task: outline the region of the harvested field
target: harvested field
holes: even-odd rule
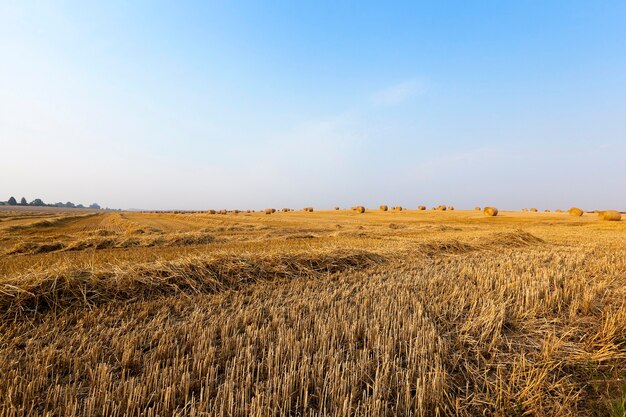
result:
[[[115,415],[306,416],[621,416],[626,395],[626,221],[602,222],[596,215],[568,216],[563,214],[501,211],[494,218],[476,210],[365,210],[314,210],[215,214],[205,213],[71,212],[0,212],[0,416],[52,415],[59,416]]]

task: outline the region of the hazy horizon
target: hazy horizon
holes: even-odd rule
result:
[[[442,2],[392,4],[315,2],[279,3],[271,7],[255,2],[184,3],[115,1],[98,4],[7,1],[0,5],[0,137],[3,158],[0,167],[0,199],[40,198],[46,202],[67,201],[127,209],[239,209],[398,205],[410,207],[446,204],[461,208],[490,205],[505,209],[533,208],[626,209],[626,162],[626,2],[526,2],[522,4]]]

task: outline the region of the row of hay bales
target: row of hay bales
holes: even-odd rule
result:
[[[598,214],[598,219],[606,221],[621,221],[621,212],[614,210],[605,210],[603,211],[595,210],[592,212]],[[581,217],[585,212],[581,209],[577,207],[571,207],[567,212],[570,216]],[[527,209],[522,209],[523,212],[538,212],[537,208],[533,208]],[[554,211],[557,213],[564,213],[563,210],[558,209]],[[550,212],[550,210],[544,210],[544,212]]]
[[[255,211],[251,210],[224,210],[226,209],[218,210],[214,210],[212,209],[207,211],[208,214],[215,214],[222,215],[231,214],[248,213],[252,213]]]
[[[273,208],[268,208],[262,211],[263,212],[266,214],[272,214],[277,212],[277,210]],[[284,208],[279,211],[283,212],[287,213],[288,212],[292,212],[296,210],[289,208]],[[302,209],[302,210],[306,212],[312,212],[314,211],[313,207],[306,207]]]
[[[200,214],[205,213],[205,211],[199,210],[142,210],[137,212],[140,212],[138,213],[160,214]]]
[[[533,212],[535,213],[540,211],[538,209],[533,207],[534,208],[524,208],[520,211],[525,212]],[[557,212],[561,213],[564,211],[559,209],[558,209],[554,211]],[[552,210],[546,209],[542,211],[548,213]]]
[[[205,212],[211,214],[215,214],[222,215],[228,214],[251,213],[255,213],[255,210],[217,210],[211,209]],[[269,208],[261,210],[257,212],[268,214],[272,214],[277,212],[277,210],[273,208]],[[284,212],[291,212],[295,210],[289,208],[284,208],[279,211]],[[314,208],[308,207],[303,209],[304,211],[308,211],[312,212]]]
[[[621,212],[614,210],[606,210],[604,211],[596,211],[598,215],[600,220],[609,221],[621,221]],[[568,214],[577,217],[583,216],[584,212],[581,208],[573,207],[568,210]],[[498,212],[497,208],[493,207],[486,207],[483,211],[485,215],[490,216],[497,216]],[[536,212],[539,211],[535,208],[521,210],[524,211]],[[563,213],[563,210],[555,210],[559,213]],[[550,210],[544,210],[544,212],[550,212]]]
[[[205,212],[209,214],[227,214],[250,213],[255,213],[255,210],[218,210],[210,209]],[[401,206],[396,206],[390,207],[386,205],[382,205],[378,208],[382,211],[387,211],[391,210],[400,212],[407,209]],[[448,206],[442,205],[438,207],[433,207],[433,210],[454,210],[454,206]],[[364,206],[353,206],[350,210],[364,213],[366,209]],[[272,214],[277,212],[277,210],[273,208],[268,208],[257,212]],[[162,211],[159,213],[195,213],[191,211],[188,212],[184,211]],[[306,207],[301,210],[307,212],[314,212],[314,207]],[[427,209],[427,207],[423,205],[419,205],[417,208],[418,211],[423,211]],[[280,212],[291,212],[296,210],[288,208],[282,208]],[[333,209],[337,211],[341,208],[337,206]],[[203,211],[199,211],[196,213],[206,213]]]
[[[396,206],[389,208],[390,207],[386,205],[382,205],[378,207],[380,211],[386,211],[390,210],[397,211],[402,211],[407,209],[401,206]],[[433,207],[432,210],[437,210],[444,211],[449,210],[451,211],[456,209],[452,206],[449,206],[441,205],[437,207]],[[423,211],[427,209],[427,207],[423,205],[416,206],[418,211]]]
[[[378,210],[385,212],[390,210],[400,212],[408,209],[404,207],[400,206],[396,206],[390,207],[387,205],[380,205]],[[431,208],[433,210],[446,211],[446,210],[451,211],[455,210],[454,206],[439,205],[441,206]],[[362,209],[361,213],[365,211],[365,208],[361,206],[355,206],[350,209],[357,211],[359,211],[361,207]],[[428,208],[424,205],[420,205],[416,207],[418,211],[424,211]]]
[[[620,212],[615,210],[606,210],[602,211],[596,210],[592,212],[598,214],[598,219],[606,221],[620,221],[622,216]],[[254,210],[208,210],[208,214],[217,214],[219,215],[245,213],[254,213]],[[475,211],[482,211],[487,216],[493,217],[498,215],[498,210],[494,207],[489,206],[482,209],[479,207],[475,207]],[[386,205],[380,205],[379,210],[384,212],[391,210],[400,212],[406,209],[401,206],[390,207]],[[582,216],[585,212],[581,209],[576,207],[572,207],[566,212],[570,215],[577,217]],[[455,210],[453,206],[440,205],[432,208],[432,210],[441,211],[450,211]],[[360,213],[365,213],[366,209],[364,206],[353,206],[350,210]],[[176,214],[191,213],[195,213],[192,211],[162,211],[159,213],[172,213]],[[277,210],[273,208],[269,208],[259,211],[266,214],[275,214]],[[522,212],[538,212],[538,208],[523,208]],[[313,207],[305,207],[302,211],[309,212],[314,212]],[[426,210],[426,206],[421,205],[416,208],[421,211]],[[290,212],[295,210],[288,208],[283,208],[281,212]],[[564,213],[564,210],[556,209],[555,213]],[[340,210],[340,207],[335,207],[334,210]],[[544,212],[550,212],[550,210],[544,210]]]
[[[621,214],[619,211],[613,210],[606,210],[604,211],[599,211],[598,214],[600,220],[609,221],[621,221]]]
[[[217,210],[160,210],[142,210],[136,212],[140,213],[155,214],[203,214],[207,213],[212,214],[217,214]],[[247,210],[247,212],[254,212],[251,210]],[[229,214],[234,211],[228,211]]]
[[[455,210],[454,206],[452,206],[440,205],[436,207],[432,207],[431,210],[435,211],[453,211]],[[423,210],[425,210],[425,208],[424,206],[420,206],[418,209],[421,210],[423,209],[420,207],[424,207]]]
[[[390,210],[397,211],[402,211],[405,209],[401,206],[394,206],[390,208],[392,209]],[[382,211],[387,211],[390,209],[389,206],[385,205],[380,205],[379,208]]]
[[[621,212],[614,210],[606,210],[602,211],[594,210],[593,214],[594,213],[598,214],[598,219],[605,221],[621,221]],[[583,216],[584,212],[581,208],[573,207],[568,210],[568,214],[578,217]]]

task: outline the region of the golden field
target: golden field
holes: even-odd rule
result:
[[[626,403],[626,221],[602,222],[594,213],[576,217],[563,213],[501,211],[493,218],[476,211],[368,210],[362,214],[352,210],[231,214],[0,210],[0,416],[120,416],[124,415],[261,416],[623,416]]]

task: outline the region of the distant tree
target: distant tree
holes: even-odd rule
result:
[[[94,203],[90,205],[89,206],[90,209],[94,209],[98,210],[102,208],[96,203]]]
[[[75,208],[75,206],[71,201],[70,203],[69,201],[65,203],[64,207],[73,208]]]
[[[40,199],[35,199],[29,204],[32,206],[45,206],[45,203]]]
[[[58,207],[64,207],[64,203],[60,202],[56,202],[58,203],[53,204],[53,206]]]
[[[16,200],[12,195],[8,201],[8,205],[12,206],[16,206],[17,205],[17,201]]]
[[[26,197],[22,197],[20,201],[20,205],[25,206],[29,205],[28,204],[26,199],[24,198]]]
[[[79,204],[75,206],[77,207],[75,208],[82,208],[80,209],[85,208],[84,205],[80,204]]]

